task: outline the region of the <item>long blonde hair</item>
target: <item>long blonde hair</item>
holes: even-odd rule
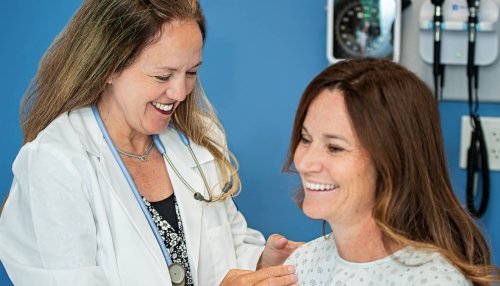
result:
[[[21,118],[24,142],[30,142],[59,115],[69,111],[97,103],[105,87],[107,79],[112,75],[120,72],[130,65],[146,46],[159,38],[163,24],[179,20],[193,20],[197,22],[204,41],[206,36],[205,19],[197,0],[86,0],[65,28],[54,41],[42,59],[37,75],[27,92],[21,107]],[[213,138],[215,133],[224,138],[224,131],[209,101],[199,85],[178,108],[173,117],[173,125],[184,133],[194,142],[207,148],[215,158],[222,180],[227,181],[233,176],[233,188],[226,194],[231,194],[239,189],[240,183],[237,171],[237,162],[220,138]]]
[[[301,129],[311,103],[321,91],[325,89],[341,91],[353,126],[363,146],[370,154],[378,174],[375,204],[372,214],[376,223],[381,230],[385,246],[389,250],[391,244],[411,246],[440,252],[462,271],[462,273],[476,285],[488,285],[494,281],[499,281],[498,269],[492,265],[490,249],[486,240],[472,218],[462,207],[453,192],[447,170],[438,109],[431,91],[419,78],[405,68],[386,60],[365,59],[340,62],[328,67],[313,79],[304,92],[299,104],[295,119],[288,157],[284,167],[284,171],[293,171],[293,155],[301,138]],[[304,194],[302,189],[297,192],[298,205],[302,204]]]

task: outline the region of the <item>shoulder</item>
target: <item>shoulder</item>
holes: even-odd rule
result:
[[[11,187],[11,197],[17,196],[20,204],[24,204],[24,207],[43,212],[45,208],[57,206],[69,206],[76,212],[75,202],[80,202],[77,208],[86,208],[82,201],[91,199],[92,191],[96,191],[98,173],[96,171],[97,157],[90,157],[88,152],[84,149],[76,131],[71,126],[68,114],[63,114],[55,120],[47,127],[32,141],[23,146],[15,159],[12,169],[14,177],[14,181]],[[53,214],[69,207],[53,209]]]
[[[56,143],[63,142],[65,143],[73,138],[76,133],[71,124],[69,112],[67,112],[60,115],[54,120],[44,129],[43,129],[31,143],[38,144]]]
[[[53,121],[44,129],[39,133],[35,139],[27,143],[22,147],[20,151],[20,155],[29,154],[35,152],[45,151],[53,149],[54,150],[64,150],[67,148],[59,148],[63,146],[68,147],[74,144],[67,144],[72,142],[75,137],[75,133],[72,129],[70,123],[68,113],[64,113],[58,117]]]
[[[420,286],[429,285],[452,286],[458,286],[462,285],[467,286],[472,284],[460,271],[457,267],[452,264],[448,259],[439,253],[412,249],[406,252],[407,256],[404,261],[411,265],[409,266],[405,266],[406,270],[403,279],[411,285]]]
[[[298,285],[344,285],[337,281],[337,284],[335,284],[332,276],[337,269],[337,250],[335,246],[335,242],[331,234],[328,236],[323,236],[304,244],[292,253],[284,264],[295,266],[295,272],[298,278]]]
[[[332,236],[322,236],[304,244],[294,251],[287,260],[284,264],[289,264],[298,266],[299,265],[305,266],[311,264],[316,264],[329,261],[336,255],[336,251],[335,243]]]
[[[77,146],[82,147],[82,139],[88,139],[100,132],[91,109],[89,106],[66,112],[60,115],[55,119],[44,129],[40,132],[34,140],[30,142],[32,146],[75,147]],[[67,148],[63,148],[63,150],[67,150]]]
[[[69,113],[64,113],[58,117],[43,130],[38,135],[33,141],[29,142],[22,146],[14,162],[13,167],[14,173],[23,173],[30,169],[45,172],[55,168],[60,169],[64,168],[69,171],[72,169],[67,161],[78,161],[78,158],[86,154],[80,140],[80,137],[73,126],[70,119]]]

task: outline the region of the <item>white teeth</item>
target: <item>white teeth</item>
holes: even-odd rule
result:
[[[163,104],[156,102],[152,102],[153,105],[157,108],[163,111],[169,111],[173,109],[174,105],[173,103],[171,104]]]
[[[332,190],[339,187],[333,184],[324,184],[316,183],[304,182],[305,187],[312,190],[322,190],[320,191],[327,190]]]

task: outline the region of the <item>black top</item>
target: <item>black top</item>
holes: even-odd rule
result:
[[[157,202],[150,202],[150,203],[155,210],[159,213],[162,218],[166,220],[171,227],[176,231],[174,232],[179,232],[178,220],[175,207],[175,195],[171,195],[165,199]]]

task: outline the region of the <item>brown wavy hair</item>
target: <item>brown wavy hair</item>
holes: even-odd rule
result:
[[[300,141],[302,126],[311,102],[325,89],[341,91],[354,129],[362,145],[370,154],[377,172],[377,185],[375,203],[372,215],[381,232],[386,249],[392,244],[410,246],[439,252],[449,259],[462,273],[476,285],[488,285],[492,282],[500,280],[498,268],[492,266],[490,249],[486,240],[472,218],[462,207],[453,192],[447,170],[438,108],[431,91],[422,80],[405,68],[388,60],[365,59],[343,61],[328,67],[313,79],[304,91],[297,110],[289,149],[284,171],[295,172],[293,165],[293,155]],[[299,189],[296,196],[298,204],[302,205],[304,194],[303,189]]]
[[[161,36],[161,29],[164,24],[176,21],[196,21],[200,29],[204,42],[206,37],[206,26],[205,19],[198,1],[194,0],[86,0],[65,28],[54,41],[42,59],[36,76],[26,94],[21,107],[21,118],[24,142],[30,142],[59,115],[69,111],[97,103],[105,87],[107,79],[112,75],[120,72],[129,66],[147,45],[152,43]],[[219,139],[225,138],[223,129],[211,105],[198,82],[195,88],[178,107],[172,119],[174,126],[189,137],[194,142],[207,148],[215,159],[223,181],[228,181],[229,177],[233,177],[233,188],[225,196],[238,190],[240,182],[237,172],[237,163],[232,154],[227,150],[226,142]]]

